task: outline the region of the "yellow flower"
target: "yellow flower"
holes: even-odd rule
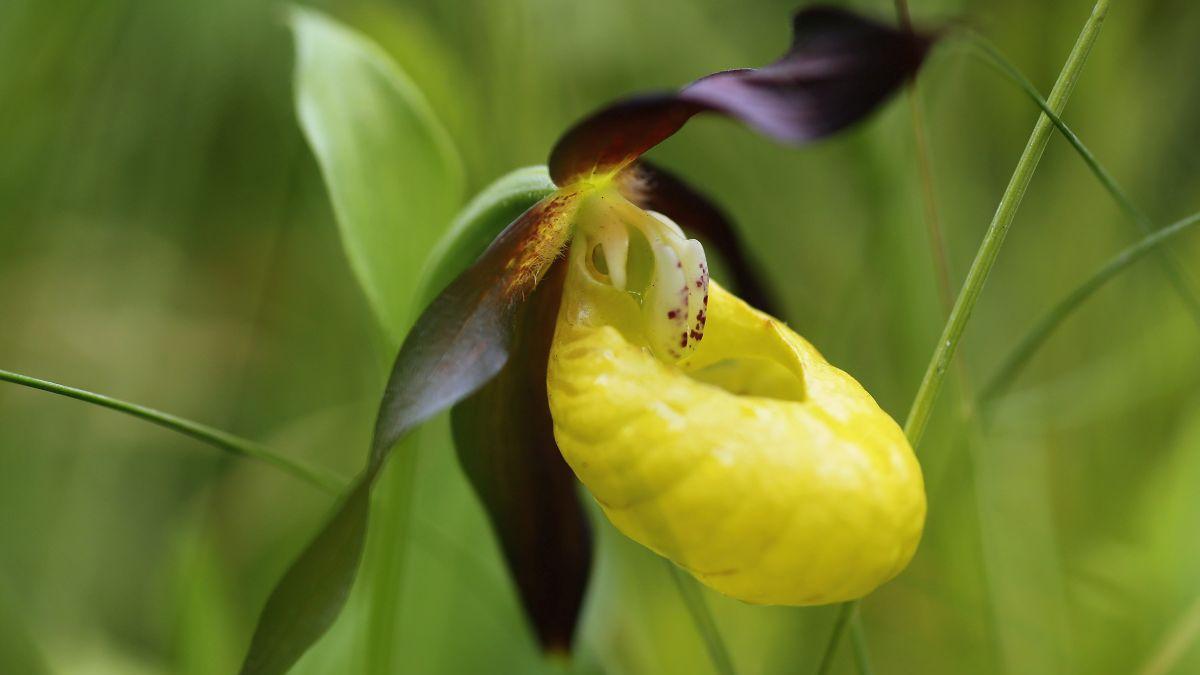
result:
[[[922,531],[926,507],[920,468],[902,431],[853,378],[828,363],[815,348],[776,319],[754,309],[712,281],[684,289],[708,296],[702,332],[686,355],[674,356],[655,346],[657,324],[674,324],[665,316],[647,316],[645,307],[663,283],[656,275],[672,267],[656,264],[645,288],[628,288],[611,274],[623,262],[603,249],[621,227],[632,237],[658,236],[686,249],[699,245],[663,218],[642,213],[640,228],[621,222],[613,208],[603,227],[581,228],[571,245],[565,288],[552,346],[547,382],[555,438],[564,457],[616,527],[626,535],[682,566],[711,588],[747,602],[794,605],[831,603],[863,596],[901,571],[913,556]],[[625,217],[638,210],[613,192],[602,199],[620,202]]]

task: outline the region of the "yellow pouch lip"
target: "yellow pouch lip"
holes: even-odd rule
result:
[[[673,365],[660,362],[646,348],[636,299],[590,276],[582,258],[587,242],[574,246],[548,374],[549,398],[560,450],[616,527],[627,535],[681,565],[711,587],[746,601],[773,604],[816,604],[860,597],[902,570],[914,553],[924,521],[925,501],[919,467],[899,427],[851,377],[827,363],[815,348],[775,319],[753,309],[713,282],[710,287],[708,330],[694,354]],[[708,368],[736,358],[744,370],[764,359],[779,366],[772,380],[791,379],[789,397],[746,395],[699,378]]]

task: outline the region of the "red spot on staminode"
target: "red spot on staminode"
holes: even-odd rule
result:
[[[678,316],[678,311],[676,310],[670,310],[667,314],[668,319],[674,319]]]

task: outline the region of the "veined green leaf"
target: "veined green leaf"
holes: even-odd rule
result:
[[[320,166],[326,184],[349,262],[392,345],[399,345],[410,318],[409,308],[422,266],[435,239],[463,201],[462,167],[450,138],[410,79],[374,44],[349,29],[312,10],[294,8],[289,19],[296,38],[295,96],[299,122]]]

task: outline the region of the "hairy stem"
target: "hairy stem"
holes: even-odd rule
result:
[[[154,409],[92,392],[0,369],[0,380],[64,396],[121,412],[191,437],[230,453],[270,464],[315,487],[333,495],[340,494],[345,484],[343,480],[327,470],[311,466],[275,453],[265,446],[209,426]]]

